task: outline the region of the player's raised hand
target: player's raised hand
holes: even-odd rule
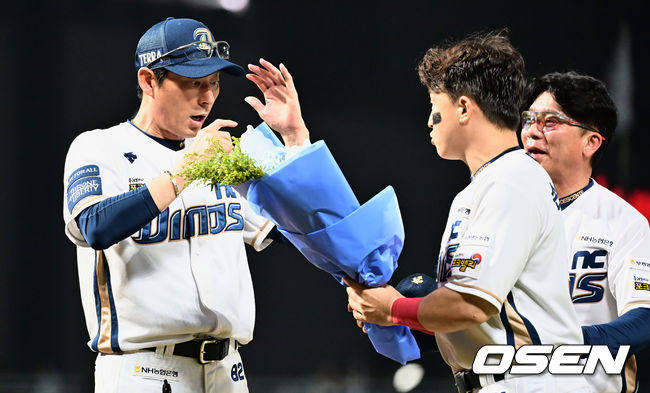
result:
[[[368,288],[347,277],[343,279],[348,286],[347,290],[348,298],[348,310],[352,312],[360,327],[359,322],[363,323],[367,322],[385,326],[389,326],[393,325],[391,314],[391,308],[394,301],[403,296],[391,286],[386,286],[374,288]],[[365,326],[363,328],[365,333]]]
[[[254,108],[262,119],[273,129],[279,132],[283,137],[285,144],[289,146],[302,144],[310,136],[302,117],[298,96],[292,77],[287,68],[282,63],[278,68],[264,59],[260,59],[260,66],[249,63],[248,67],[251,72],[245,76],[254,83],[263,94],[265,103],[261,102],[258,98],[250,96],[245,98],[246,102]]]
[[[199,131],[189,150],[192,153],[197,153],[202,155],[206,153],[206,149],[209,144],[209,138],[216,138],[225,151],[229,153],[233,148],[231,136],[229,132],[220,130],[223,128],[230,128],[235,127],[239,124],[233,120],[218,119]]]
[[[231,136],[229,132],[220,130],[223,128],[230,128],[235,127],[239,124],[233,120],[217,119],[209,125],[200,130],[197,134],[191,145],[188,149],[186,153],[180,161],[174,164],[171,171],[175,174],[178,174],[182,172],[185,164],[191,155],[191,153],[195,153],[201,156],[209,157],[210,152],[209,147],[211,138],[216,138],[225,151],[229,153],[233,148]]]

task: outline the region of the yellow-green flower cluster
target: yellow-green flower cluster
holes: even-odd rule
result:
[[[210,185],[213,189],[217,184],[228,185],[237,185],[245,182],[251,179],[256,179],[261,177],[265,174],[262,168],[258,166],[252,158],[242,152],[240,144],[240,138],[232,137],[233,143],[233,148],[231,152],[227,153],[215,138],[209,139],[209,146],[206,152],[209,158],[193,153],[189,155],[188,162],[183,168],[181,175],[185,178],[188,183],[199,181]]]

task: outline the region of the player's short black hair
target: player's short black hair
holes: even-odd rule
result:
[[[525,96],[524,105],[525,111],[529,108],[538,96],[545,92],[549,92],[565,114],[579,122],[597,129],[605,139],[600,147],[594,154],[591,159],[592,166],[599,160],[607,145],[613,138],[618,119],[616,107],[603,82],[593,77],[572,71],[563,73],[550,73],[531,80],[527,87]]]
[[[502,128],[516,130],[520,119],[520,109],[526,82],[524,74],[524,61],[522,55],[512,46],[506,35],[506,29],[487,33],[475,33],[460,41],[443,46],[429,48],[418,66],[419,79],[431,92],[448,94],[453,101],[465,94],[475,101],[489,121]]]
[[[162,84],[168,73],[168,71],[164,68],[159,68],[152,70],[158,82],[158,84]],[[137,86],[137,94],[138,98],[140,101],[142,100],[143,92],[138,83]]]

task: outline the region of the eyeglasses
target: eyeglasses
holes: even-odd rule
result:
[[[177,58],[184,57],[188,60],[194,60],[205,59],[217,56],[222,59],[226,60],[229,59],[230,47],[226,41],[197,41],[183,45],[169,51],[144,66],[148,68],[167,57],[175,57]]]
[[[605,138],[601,135],[597,129],[582,124],[558,112],[540,112],[524,111],[522,114],[522,130],[525,131],[534,124],[536,124],[538,130],[544,133],[556,130],[561,124],[566,124],[598,133],[604,141]]]

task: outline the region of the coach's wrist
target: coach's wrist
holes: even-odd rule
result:
[[[309,137],[309,132],[303,121],[301,124],[291,127],[281,131],[280,133],[282,136],[285,146],[289,147],[292,146],[299,146],[303,144]]]

